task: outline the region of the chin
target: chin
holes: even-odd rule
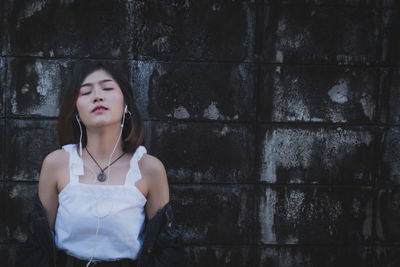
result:
[[[90,126],[91,127],[97,128],[106,127],[113,125],[120,126],[120,122],[118,122],[107,120],[103,119],[105,120],[100,120],[92,123]]]

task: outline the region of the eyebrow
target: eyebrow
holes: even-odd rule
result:
[[[112,81],[110,82],[114,81],[110,79],[103,79],[105,80],[101,80],[99,83],[101,84],[104,83]],[[91,83],[86,83],[84,84],[83,85],[82,83],[81,88],[86,86],[90,86],[93,84]]]

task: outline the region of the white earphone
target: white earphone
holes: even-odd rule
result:
[[[123,115],[122,120],[121,127],[122,129],[124,124],[125,118],[125,113],[127,112],[128,106],[125,104]]]
[[[82,127],[79,119],[79,115],[77,114],[76,113],[75,117],[78,123],[80,131],[79,148],[80,155],[82,158]]]

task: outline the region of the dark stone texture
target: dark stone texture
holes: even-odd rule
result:
[[[242,266],[260,267],[267,266],[292,267],[322,267],[354,266],[373,267],[373,250],[371,247],[343,246],[338,247],[330,246],[290,246],[281,247],[268,246],[258,247],[250,247],[246,246],[238,247],[216,246],[201,247],[199,246],[191,246],[186,248],[186,252],[188,256],[189,266],[207,266],[210,262],[215,263],[215,266],[227,266],[231,267]]]
[[[381,6],[387,8],[396,9],[400,9],[400,5],[398,1],[396,0],[381,0]]]
[[[281,247],[261,248],[260,263],[254,266],[268,266],[291,267],[305,267],[303,266],[312,267],[336,267],[340,266],[345,267],[358,266],[369,267],[373,266],[372,256],[373,254],[371,248],[362,246],[342,246],[338,247],[326,246],[290,246],[286,247]]]
[[[0,1],[0,56],[4,56],[5,55],[4,50],[4,33],[6,29],[4,22],[4,18],[5,14],[4,9],[5,9],[4,2],[6,1]]]
[[[254,32],[255,28],[254,7],[246,3],[231,0],[227,1],[196,1],[170,0],[166,1],[150,0],[148,1],[138,1],[133,12],[136,15],[134,21],[135,26],[133,34],[134,38],[132,48],[132,53],[135,58],[144,59],[192,60],[197,59],[204,60],[243,61],[252,60],[254,56]]]
[[[4,182],[2,181],[0,181],[0,200],[2,204],[1,206],[0,204],[0,245],[3,239],[4,240],[8,234],[7,235],[6,224],[6,218],[7,220],[6,213],[7,208],[5,204],[6,203],[7,203],[8,196],[4,188]]]
[[[3,96],[5,92],[6,84],[6,60],[5,62],[4,58],[0,58],[0,118],[4,117],[5,115],[5,107],[4,98]]]
[[[165,164],[170,183],[248,183],[255,180],[253,173],[254,170],[255,136],[254,128],[249,126],[232,125],[224,124],[213,124],[203,123],[199,124],[191,123],[173,123],[153,122],[148,130],[150,138],[150,153],[153,153]]]
[[[159,119],[214,120],[255,120],[255,103],[256,81],[255,77],[257,66],[252,64],[210,63],[162,63],[132,62],[132,69],[133,83],[137,101],[146,118]]]
[[[54,117],[58,115],[60,106],[59,95],[64,88],[65,74],[68,67],[68,62],[59,60],[24,59],[9,59],[8,83],[9,94],[7,101],[7,114],[11,115],[34,116],[41,116]]]
[[[355,7],[377,7],[381,6],[380,3],[383,0],[281,0],[281,3],[287,5],[292,5],[290,4],[299,5],[308,5],[329,6],[336,6],[340,7],[344,6]],[[264,0],[264,2],[269,2],[273,3],[273,0]],[[387,1],[389,0],[385,0],[383,1]]]
[[[370,123],[374,121],[376,113],[377,87],[379,83],[378,74],[376,70],[364,68],[328,66],[303,66],[283,65],[272,67],[264,67],[261,72],[261,86],[258,98],[258,115],[260,120],[278,122],[302,121],[309,122],[358,123]]]
[[[399,50],[400,42],[400,38],[398,32],[399,27],[400,28],[400,9],[383,9],[382,12],[382,58],[384,63],[388,65],[393,65],[400,66],[400,54]],[[396,0],[397,8],[400,8],[400,3]]]
[[[217,185],[213,186],[199,185],[170,185],[171,193],[171,202],[173,203],[176,220],[182,225],[184,239],[186,244],[232,244],[255,243],[258,239],[256,215],[255,212],[255,198],[253,186],[241,186]]]
[[[391,184],[400,185],[400,127],[393,127],[386,130],[384,137],[383,144],[383,149],[381,170],[381,174],[379,182],[383,184]]]
[[[259,129],[257,145],[260,157],[258,160],[259,180],[266,183],[291,184],[305,183],[320,184],[355,184],[364,185],[374,183],[377,173],[378,148],[381,135],[378,130],[368,130],[357,127],[346,128],[336,127],[327,128],[313,127],[304,128],[284,127],[266,127]]]
[[[263,27],[263,48],[262,59],[267,62],[286,63],[306,63],[329,64],[362,64],[366,65],[373,64],[379,61],[378,49],[380,46],[379,42],[380,22],[377,10],[371,9],[341,8],[293,6],[284,6],[278,4],[265,7]]]
[[[0,119],[0,157],[0,181],[4,179],[4,173],[5,163],[4,165],[5,157],[5,140],[4,136],[5,130],[5,119]]]
[[[250,266],[255,267],[260,265],[257,265],[259,254],[257,248],[241,247],[207,246],[192,246],[186,247],[186,251],[188,262],[188,266],[194,267],[201,266],[209,266],[209,263],[213,262],[213,266],[223,267],[224,266],[234,267],[245,266]]]
[[[400,266],[400,247],[398,246],[387,247],[381,246],[383,247],[377,247],[376,250],[376,258],[377,258],[376,262],[377,262],[375,266],[380,267],[393,267]]]
[[[393,72],[392,79],[390,88],[387,88],[389,91],[388,114],[389,112],[389,122],[393,124],[400,125],[400,104],[399,106],[400,100],[400,69],[395,69]],[[399,48],[400,46],[400,41],[399,43]]]
[[[5,174],[7,180],[22,181],[38,181],[42,162],[46,155],[52,151],[58,148],[58,138],[56,130],[57,128],[55,121],[43,121],[13,120],[7,120],[6,139],[8,141],[5,145],[5,149],[7,157],[5,160],[6,168]]]
[[[385,188],[378,191],[377,202],[376,233],[379,240],[386,242],[396,242],[398,246],[400,242],[400,230],[399,226],[400,216],[400,191],[398,187],[394,188]]]
[[[380,120],[384,123],[388,123],[393,124],[400,125],[400,104],[399,106],[400,98],[400,68],[382,68],[380,91],[381,91],[381,101]]]
[[[260,242],[264,244],[303,244],[316,243],[359,244],[371,239],[372,232],[373,212],[373,194],[372,190],[367,188],[359,189],[340,187],[336,188],[308,186],[297,187],[293,186],[278,186],[274,187],[266,186],[261,186],[257,188],[259,197],[258,204],[258,218],[260,226]]]
[[[0,228],[0,242],[23,242],[27,239],[28,221],[29,216],[33,208],[33,202],[34,198],[37,193],[37,184],[13,183],[6,183],[0,194],[0,197],[2,201],[2,219],[0,222],[1,227]]]
[[[119,57],[126,58],[129,54],[132,39],[132,21],[134,17],[131,12],[133,8],[131,1],[60,1],[40,0],[32,2],[28,0],[20,1],[7,0],[6,14],[8,23],[7,28],[7,54],[12,55],[22,55],[52,57],[64,56],[97,57]]]
[[[14,267],[15,265],[17,247],[17,245],[4,244],[0,244],[0,261],[2,264],[2,266],[10,267]]]

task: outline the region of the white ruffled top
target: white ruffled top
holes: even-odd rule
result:
[[[147,200],[135,184],[141,177],[138,162],[147,151],[142,145],[137,148],[130,161],[130,167],[123,185],[112,185],[84,184],[79,182],[79,176],[84,174],[83,162],[77,151],[77,146],[73,144],[62,146],[65,151],[69,152],[69,161],[70,181],[59,194],[59,205],[55,225],[55,242],[57,247],[64,250],[69,254],[78,258],[88,260],[92,257],[99,260],[115,260],[124,258],[137,259],[143,240],[142,235],[145,217],[144,207]]]

